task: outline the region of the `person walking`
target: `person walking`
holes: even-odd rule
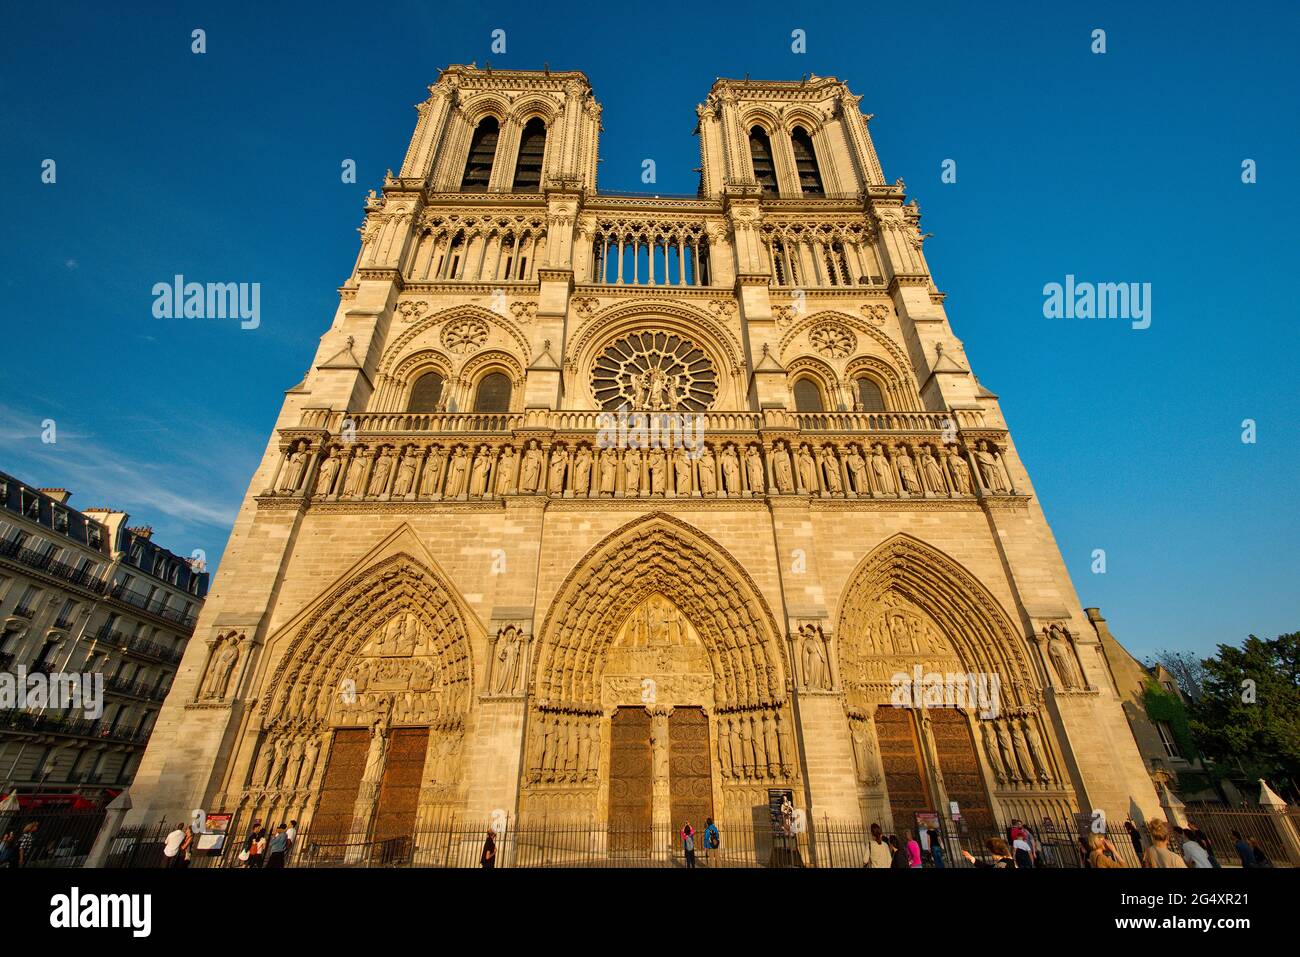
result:
[[[930,852],[935,867],[942,870],[945,866],[944,853],[942,846],[940,831],[936,828],[928,829],[927,834]]]
[[[1210,862],[1210,866],[1214,868],[1221,868],[1221,864],[1216,857],[1212,841],[1206,832],[1190,821],[1184,830],[1204,849]]]
[[[1105,835],[1098,833],[1090,833],[1087,838],[1088,851],[1087,866],[1091,868],[1125,868],[1124,864],[1119,861],[1113,846]]]
[[[696,865],[695,854],[695,833],[689,822],[686,822],[683,827],[681,833],[686,864],[687,868],[694,868]]]
[[[905,848],[901,845],[897,836],[891,834],[888,839],[889,845],[891,849],[891,863],[889,867],[897,869],[910,869],[910,862]]]
[[[884,841],[882,829],[878,823],[873,823],[870,828],[870,837],[867,847],[867,852],[864,862],[864,868],[883,869],[891,867],[892,859],[892,851],[889,845]]]
[[[909,833],[906,846],[908,866],[913,869],[920,869],[922,866],[922,860],[920,846],[915,834]]]
[[[7,868],[11,868],[15,866],[15,840],[13,831],[7,831],[0,838],[0,867]]]
[[[1243,868],[1251,868],[1255,866],[1254,853],[1248,841],[1237,830],[1231,830],[1231,836],[1234,840],[1234,847]]]
[[[1170,832],[1169,826],[1164,819],[1156,818],[1148,822],[1147,828],[1151,843],[1144,853],[1142,859],[1142,868],[1187,868],[1187,862],[1168,847]]]
[[[1257,868],[1270,868],[1273,866],[1260,843],[1254,838],[1249,838],[1248,843],[1253,853],[1253,857],[1254,861],[1253,866]]]
[[[1175,828],[1182,840],[1181,850],[1187,866],[1193,868],[1203,868],[1208,869],[1213,867],[1208,851],[1199,841],[1193,829]]]
[[[989,869],[1017,869],[1016,861],[1011,855],[1005,840],[1000,837],[989,837],[984,844],[992,857],[991,863],[977,858],[967,850],[962,849],[963,857],[971,864],[978,868]]]
[[[164,842],[163,853],[165,860],[165,867],[174,868],[182,866],[183,858],[181,854],[181,847],[185,840],[185,832],[183,823],[178,823],[175,827],[166,837]]]
[[[39,826],[38,822],[32,820],[23,828],[17,841],[17,866],[21,868],[29,865],[34,857],[36,846],[36,836]]]
[[[496,863],[496,836],[495,831],[489,828],[486,833],[485,841],[480,858],[480,864],[481,868],[494,868]]]
[[[264,828],[259,825],[251,836],[247,850],[247,859],[244,865],[249,868],[259,868],[263,866],[267,843],[266,833]]]
[[[1141,861],[1143,854],[1143,844],[1140,832],[1137,826],[1133,820],[1130,818],[1124,822],[1124,827],[1129,836],[1135,852],[1136,858]]]
[[[282,822],[277,828],[270,840],[268,845],[269,855],[266,866],[270,868],[283,869],[285,865],[285,859],[289,846],[289,842],[286,825]]]

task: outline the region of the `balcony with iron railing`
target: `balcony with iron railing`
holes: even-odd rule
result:
[[[40,714],[25,710],[9,709],[0,712],[0,731],[35,733],[128,743],[142,743],[148,739],[150,730],[139,730],[115,729],[98,719],[70,718],[62,714]]]
[[[179,663],[183,656],[183,649],[174,649],[138,636],[129,636],[104,625],[94,634],[95,640],[109,643],[126,652],[162,662]]]
[[[50,553],[40,552],[21,546],[16,540],[10,539],[0,542],[0,558],[6,558],[33,569],[73,585],[93,590],[99,590],[102,586],[102,579],[86,570],[80,570],[64,563],[54,561]]]

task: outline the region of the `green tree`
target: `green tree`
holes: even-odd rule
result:
[[[1219,775],[1244,778],[1248,786],[1261,776],[1277,787],[1286,787],[1300,780],[1300,631],[1264,641],[1251,634],[1241,647],[1219,644],[1216,655],[1203,661],[1202,695],[1190,704],[1190,729],[1201,753],[1214,761]]]

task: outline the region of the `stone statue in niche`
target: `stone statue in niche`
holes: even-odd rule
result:
[[[825,446],[822,451],[822,469],[824,484],[827,491],[833,495],[838,495],[842,493],[842,486],[839,463],[834,450],[831,446]]]
[[[810,690],[827,690],[830,686],[830,678],[823,633],[819,625],[805,624],[798,629],[801,639],[805,686]]]
[[[233,632],[218,639],[211,656],[208,676],[202,687],[200,698],[210,700],[222,700],[226,695],[228,685],[239,656],[238,639]]]
[[[399,465],[397,477],[394,483],[392,494],[394,498],[406,496],[414,490],[416,471],[416,460],[414,455],[407,451],[402,457]]]
[[[1056,624],[1045,629],[1048,653],[1064,690],[1078,690],[1084,687],[1082,678],[1078,670],[1073,651],[1066,640],[1066,632]]]
[[[915,467],[908,449],[901,445],[897,450],[897,459],[898,469],[903,489],[909,493],[919,493],[921,488]]]
[[[392,466],[392,455],[391,450],[385,448],[377,460],[368,488],[368,495],[375,496],[382,494],[385,490]]]
[[[662,448],[657,447],[650,450],[647,461],[650,484],[650,490],[653,495],[665,496],[667,475],[666,468],[666,455]]]
[[[920,455],[921,469],[926,484],[932,492],[943,494],[947,489],[944,479],[942,469],[936,456],[934,446],[926,445]]]
[[[817,491],[816,472],[816,466],[810,449],[807,444],[802,444],[797,455],[798,461],[798,468],[803,490],[809,494],[813,494]]]
[[[519,628],[513,625],[507,625],[499,631],[496,646],[496,657],[497,661],[495,693],[500,694],[512,693],[516,690],[522,654],[522,634]]]
[[[431,449],[422,478],[419,496],[423,498],[429,498],[439,493],[441,486],[441,480],[446,459],[446,450],[439,446]]]
[[[996,454],[995,447],[988,440],[981,440],[977,446],[976,458],[980,466],[984,483],[991,492],[1004,493],[1008,491]]]
[[[314,491],[314,495],[324,495],[330,492],[340,467],[339,449],[331,448],[327,456],[322,463],[316,482]]]
[[[783,440],[776,443],[772,451],[774,479],[779,493],[791,493],[794,489],[792,466],[787,444]]]
[[[704,445],[698,460],[698,477],[699,489],[702,496],[707,497],[714,496],[717,491],[716,460],[710,446]]]
[[[751,493],[755,495],[762,495],[765,491],[765,481],[762,458],[757,447],[750,444],[745,451],[745,460],[748,483]]]
[[[728,444],[721,454],[720,459],[724,489],[729,496],[739,495],[741,489],[740,470],[738,456],[734,445]]]
[[[677,496],[689,496],[692,490],[691,471],[691,463],[684,449],[678,447],[671,453],[674,482],[674,491]]]
[[[506,495],[513,491],[512,484],[516,454],[512,446],[506,445],[502,451],[497,467],[495,482],[495,491],[497,495]]]
[[[458,446],[450,462],[445,494],[447,498],[454,498],[460,496],[465,490],[465,483],[469,462],[468,452],[464,446]]]
[[[532,493],[538,490],[543,461],[543,454],[537,440],[532,440],[525,451],[521,468],[519,487],[520,493]]]
[[[382,775],[388,742],[387,734],[382,722],[376,719],[371,728],[371,739],[362,780],[363,784],[378,784]]]
[[[615,491],[618,466],[617,453],[613,448],[606,448],[600,453],[600,478],[599,491],[601,495],[614,495]]]
[[[292,447],[286,458],[286,466],[280,483],[279,492],[289,494],[297,491],[302,480],[308,457],[306,450],[306,442],[296,442]]]
[[[575,496],[586,496],[589,490],[592,464],[592,453],[586,445],[579,447],[574,461],[572,486]]]
[[[642,464],[641,452],[636,449],[630,449],[625,452],[624,461],[624,474],[625,494],[630,497],[639,495]]]
[[[846,457],[846,462],[853,491],[858,495],[866,495],[869,491],[869,483],[865,460],[861,453],[859,446],[855,445],[850,447],[849,453]]]
[[[884,446],[876,443],[871,456],[871,465],[877,488],[882,494],[895,494],[897,490],[894,479],[892,468],[888,459],[884,453]]]
[[[969,466],[965,459],[960,453],[956,446],[950,446],[947,453],[947,461],[952,478],[954,491],[959,494],[967,495],[971,493],[971,479]]]
[[[488,483],[492,457],[489,447],[485,445],[481,445],[473,461],[471,472],[469,495],[476,497],[483,497],[488,492]]]
[[[562,495],[564,491],[565,478],[567,469],[567,450],[562,446],[556,446],[551,450],[547,490],[550,495]]]
[[[368,461],[368,455],[365,449],[359,449],[353,457],[349,468],[343,493],[346,497],[355,498],[361,497],[363,489],[363,483]]]

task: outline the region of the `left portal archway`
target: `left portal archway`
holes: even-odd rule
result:
[[[347,579],[320,603],[290,639],[261,695],[252,772],[238,790],[246,819],[295,819],[311,823],[313,840],[353,843],[410,835],[419,821],[460,806],[460,758],[466,718],[472,697],[471,616],[443,575],[408,554],[398,553]]]

